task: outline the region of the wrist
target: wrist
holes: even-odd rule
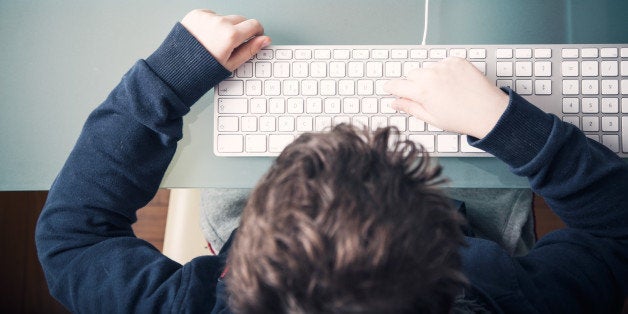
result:
[[[163,80],[181,99],[186,105],[190,106],[214,86],[230,75],[230,72],[217,62],[213,56],[180,23],[177,23],[158,49],[145,60],[153,72]]]

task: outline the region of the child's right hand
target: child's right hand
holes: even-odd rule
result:
[[[446,130],[464,134],[468,134],[478,138],[483,138],[495,125],[505,110],[509,102],[509,96],[494,85],[478,70],[468,61],[458,58],[448,58],[428,68],[421,68],[412,71],[407,75],[407,79],[398,79],[387,82],[384,88],[387,92],[399,97],[392,105],[395,109],[406,112],[424,121]]]
[[[195,10],[188,13],[183,19],[181,23],[211,54],[215,59],[229,71],[233,71],[256,54],[264,47],[269,45],[272,42],[268,36],[263,36],[264,30],[260,23],[256,20],[252,19],[247,19],[243,16],[233,15],[221,16],[210,10]]]

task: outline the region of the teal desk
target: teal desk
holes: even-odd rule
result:
[[[308,1],[284,0],[168,1],[164,0],[104,1],[65,0],[61,1],[0,1],[0,190],[47,190],[66,159],[88,114],[103,100],[125,72],[138,59],[147,57],[161,42],[174,23],[193,8],[210,8],[222,14],[239,14],[260,20],[276,44],[419,44],[423,29],[423,0],[330,0]],[[430,20],[427,44],[556,43],[628,43],[628,1],[592,0],[547,1],[543,0],[510,1],[496,0],[432,0],[430,4]],[[252,187],[273,160],[269,158],[218,158],[212,155],[212,95],[211,91],[199,101],[185,120],[184,138],[163,182],[162,187]],[[510,174],[506,166],[494,158],[441,158],[447,176],[451,179],[451,187],[528,187],[527,182]]]

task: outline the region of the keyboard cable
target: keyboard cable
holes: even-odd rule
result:
[[[428,27],[429,9],[429,0],[425,0],[424,19],[424,24],[423,35],[421,45],[426,45],[426,40]]]

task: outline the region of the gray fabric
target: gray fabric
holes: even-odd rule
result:
[[[492,240],[499,244],[511,254],[517,256],[524,255],[531,249],[535,242],[534,221],[532,210],[532,203],[533,195],[530,189],[452,189],[445,189],[449,197],[465,202],[467,211],[466,215],[470,226],[476,237]]]
[[[535,240],[532,209],[532,192],[528,189],[456,189],[450,188],[445,190],[449,197],[465,202],[467,210],[467,218],[471,228],[477,237],[489,239],[498,243],[510,253],[514,255],[523,255],[533,246]],[[209,188],[201,190],[201,228],[206,239],[216,251],[220,250],[240,221],[240,215],[245,204],[251,189],[238,189]]]

